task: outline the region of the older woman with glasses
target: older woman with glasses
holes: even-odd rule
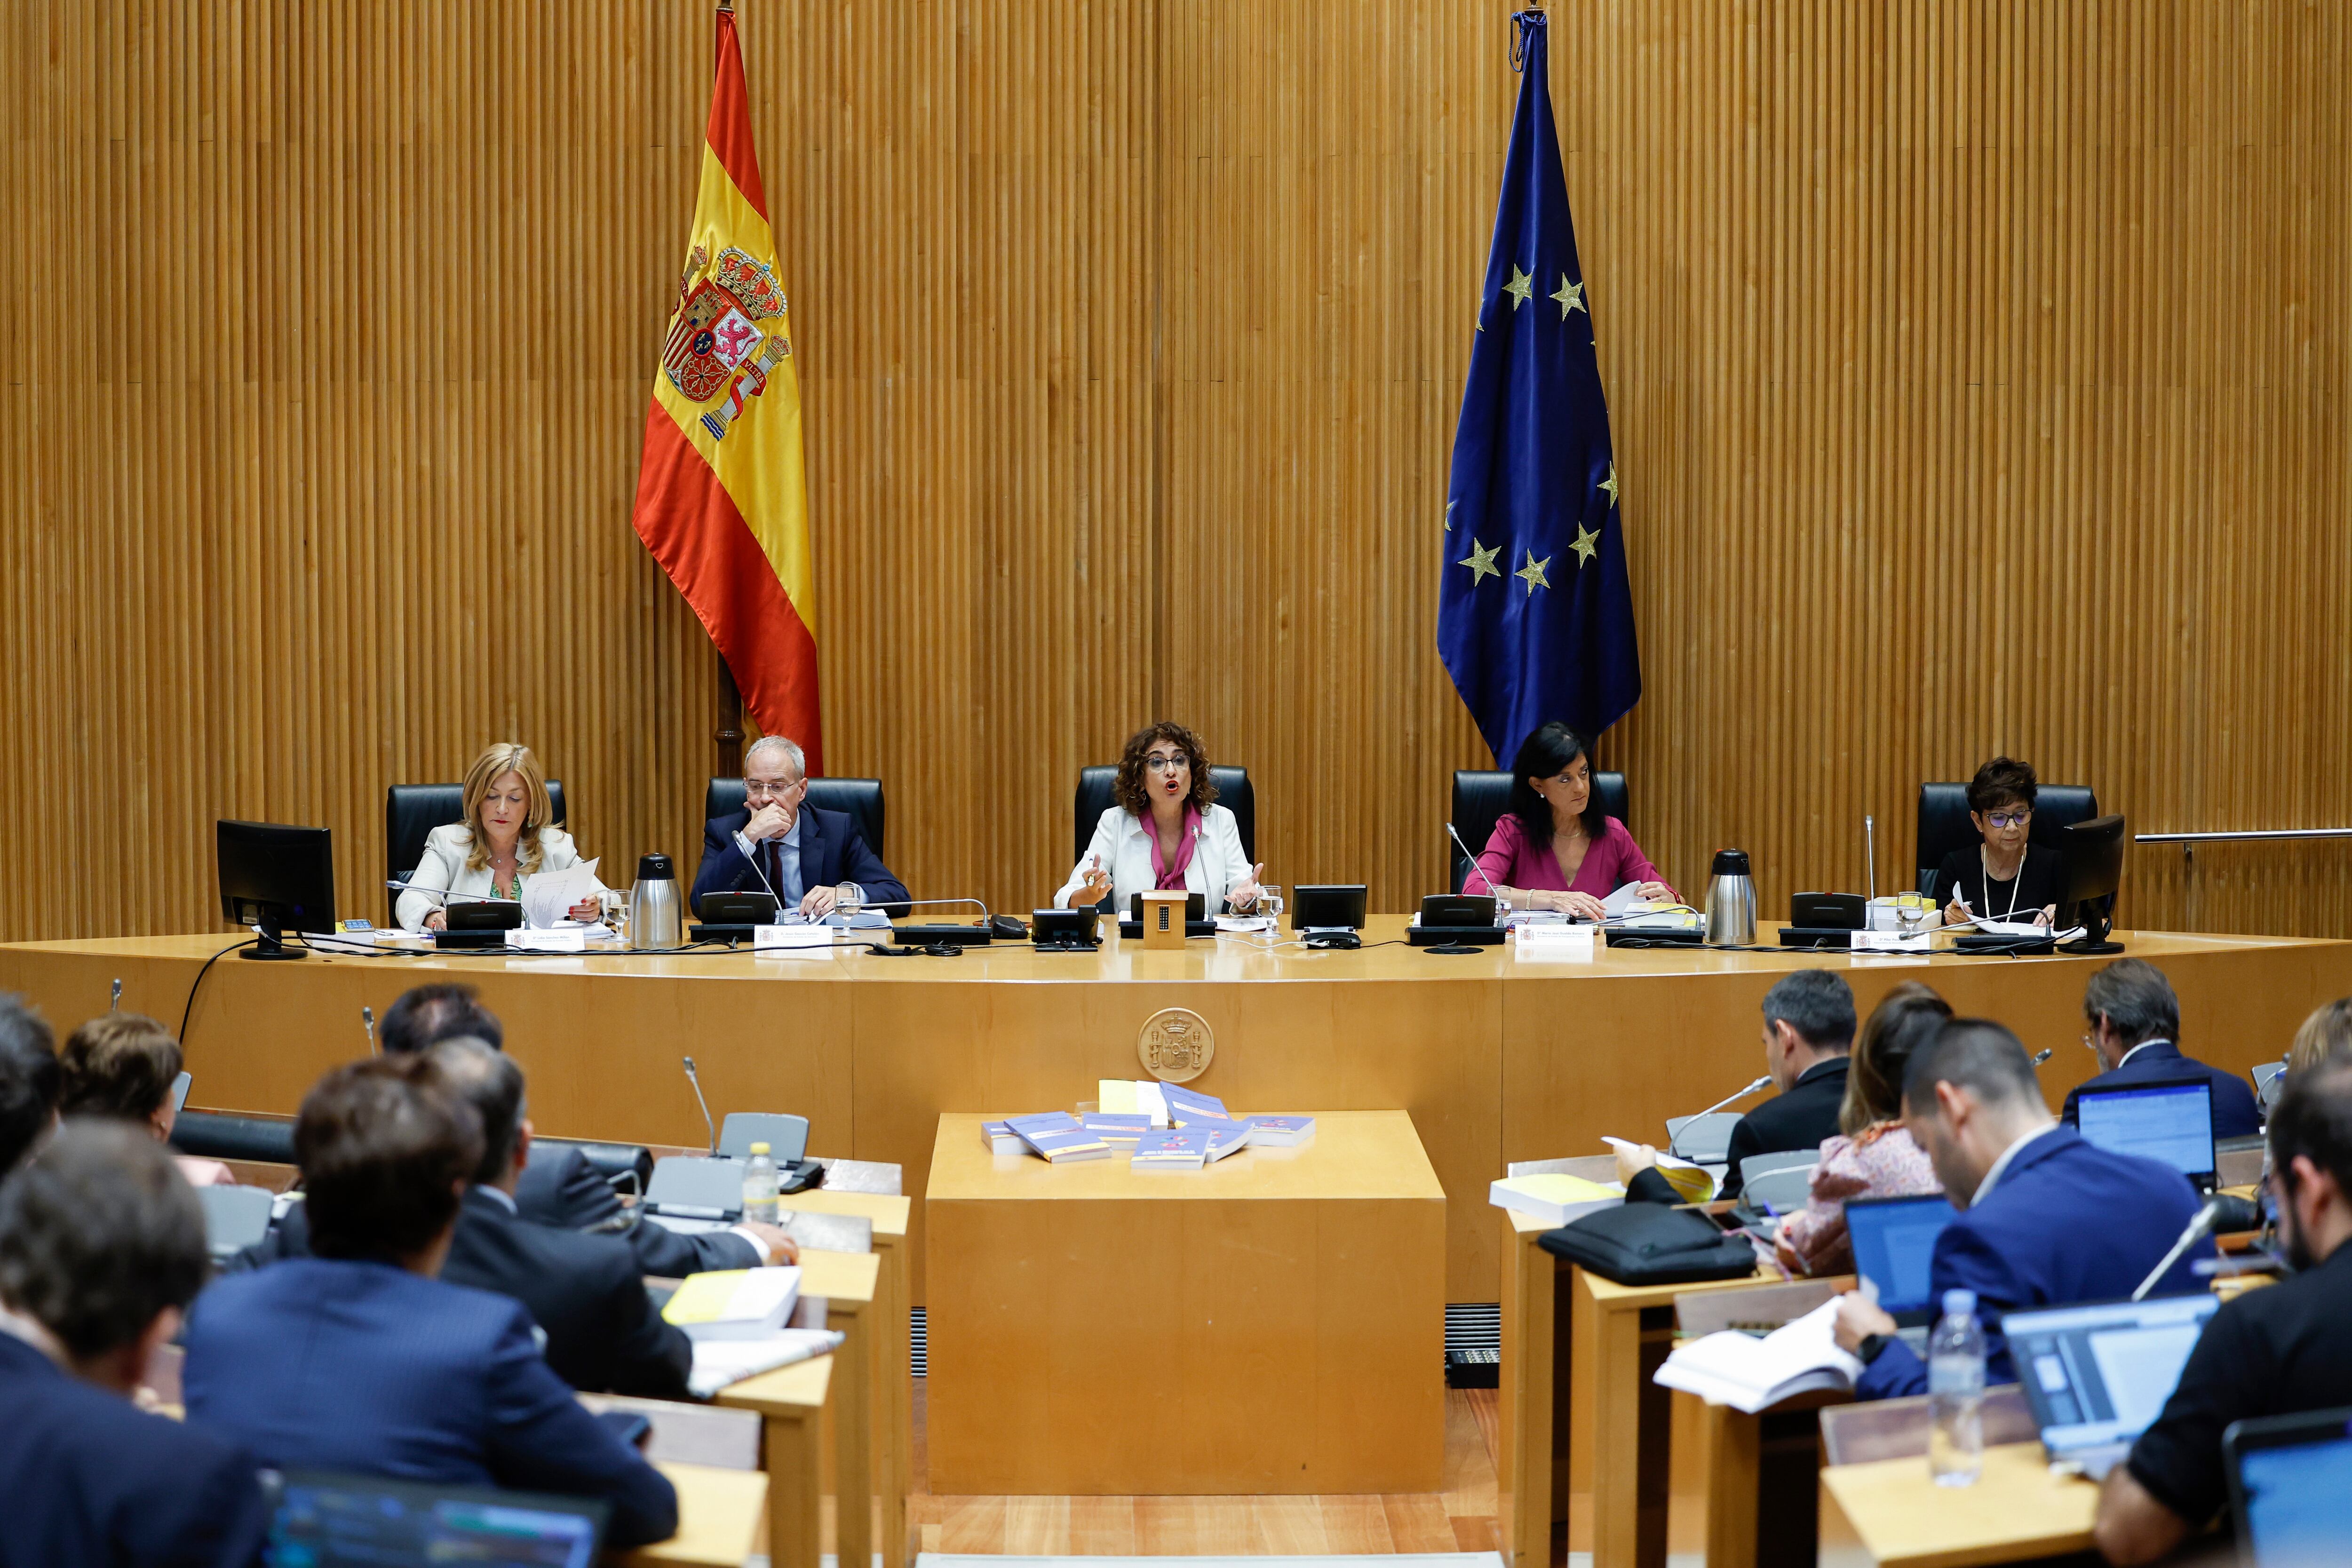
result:
[[[1248,912],[1258,903],[1260,866],[1247,861],[1232,811],[1214,803],[1208,760],[1198,736],[1181,725],[1162,721],[1138,731],[1126,744],[1114,787],[1118,804],[1102,813],[1087,849],[1054,899],[1055,907],[1083,907],[1108,899],[1122,914],[1134,894],[1158,889],[1202,893],[1207,912]]]
[[[2062,858],[2057,850],[2028,842],[2039,780],[2030,763],[1999,756],[1979,768],[1967,789],[1970,816],[1983,842],[1947,855],[1937,874],[1937,889],[1948,897],[1945,917],[1948,923],[1965,923],[1974,918],[2048,925],[2053,918],[2062,881]]]
[[[706,841],[692,895],[698,913],[704,895],[713,892],[773,893],[780,913],[796,910],[808,921],[822,920],[844,902],[900,907],[909,900],[908,891],[865,841],[853,816],[804,805],[809,788],[803,749],[787,738],[771,735],[754,741],[743,757],[746,809],[706,822]]]

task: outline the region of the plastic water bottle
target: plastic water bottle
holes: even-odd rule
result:
[[[778,1173],[767,1142],[752,1142],[743,1175],[743,1218],[748,1221],[775,1224],[778,1219]],[[1981,1390],[1981,1352],[1979,1349],[1978,1387]]]
[[[1950,1289],[1943,1297],[1943,1316],[1934,1330],[1930,1343],[1929,1379],[1931,1429],[1928,1452],[1931,1479],[1939,1486],[1968,1486],[1976,1483],[1981,1472],[1983,1447],[1982,1404],[1986,1379],[1984,1338],[1975,1318],[1976,1298],[1972,1290]]]

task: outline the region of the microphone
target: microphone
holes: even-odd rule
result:
[[[1475,856],[1472,854],[1452,823],[1448,820],[1444,826],[1448,836],[1468,862],[1469,866],[1488,887],[1490,895],[1496,898],[1499,908],[1507,908],[1507,902],[1478,863]]]
[[[1867,812],[1864,816],[1864,825],[1867,900],[1875,901],[1874,817]]]
[[[709,1134],[710,1157],[718,1157],[718,1139],[713,1122],[700,1087],[694,1059],[689,1056],[682,1058],[685,1071],[704,1115]]]
[[[110,1012],[120,1011],[120,1002],[123,988],[123,981],[119,977],[112,979]]]
[[[2170,1249],[2128,1298],[2135,1302],[2143,1300],[2189,1248],[2211,1231],[2222,1209],[2225,1200],[2222,1194],[2217,1194],[2201,1207]]]
[[[2037,1068],[2050,1059],[2054,1053],[2053,1048],[2045,1048],[2032,1058],[2031,1065]]]
[[[941,898],[938,899],[904,900],[902,904],[894,901],[892,907],[910,908],[942,905],[966,905],[980,908],[983,924],[993,918],[987,905],[982,900],[975,898]]]
[[[1769,1085],[1773,1081],[1768,1073],[1759,1077],[1738,1090],[1693,1116],[1691,1121],[1712,1113]],[[1681,1156],[1675,1145],[1675,1141],[1670,1139],[1668,1152]]]
[[[468,893],[447,889],[428,887],[396,879],[384,879],[384,888],[404,891],[414,891],[441,899],[445,906],[452,900],[489,902],[502,901],[510,902],[517,901],[495,896]]]
[[[363,1029],[372,1057],[381,1054],[375,1037],[374,1024],[372,1006],[363,1005],[362,1008]]]
[[[759,878],[763,887],[776,902],[778,920],[784,912],[783,902],[773,885],[770,882],[760,867],[753,842],[739,828],[732,836],[734,844]]]

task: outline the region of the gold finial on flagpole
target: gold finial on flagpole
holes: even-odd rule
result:
[[[717,0],[717,12],[723,14],[732,14],[734,10],[733,0]]]

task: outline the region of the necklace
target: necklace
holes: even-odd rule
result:
[[[2008,907],[1998,918],[2007,921],[2012,917],[2017,907],[2026,855],[2022,852],[2011,884],[2011,892]],[[1992,881],[1988,853],[1980,844],[1980,864],[1984,879],[1984,894],[1987,906],[1986,915],[1991,917],[1990,903]]]

